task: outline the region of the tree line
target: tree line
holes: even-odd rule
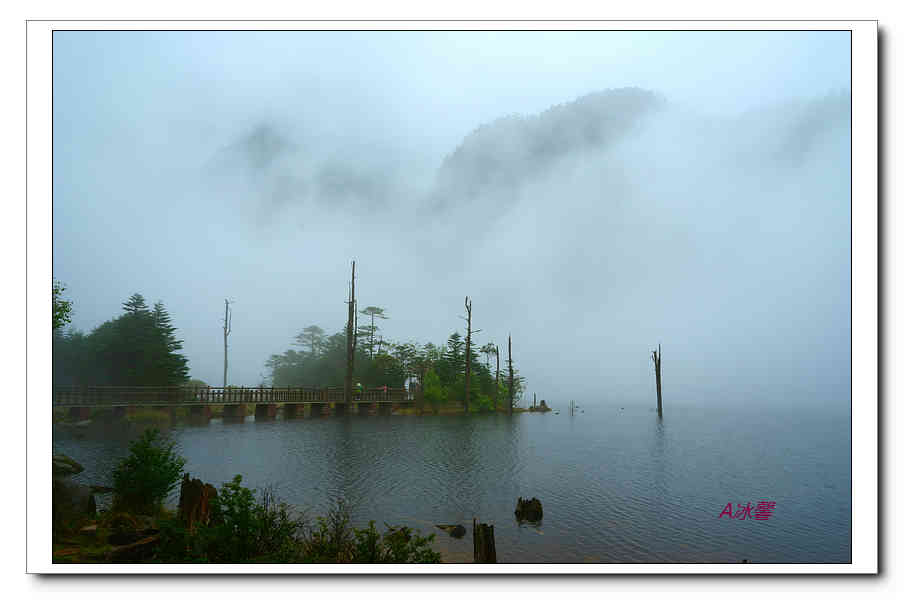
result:
[[[66,320],[57,317],[57,291],[54,287],[53,386],[89,385],[126,386],[174,386],[186,384],[189,379],[188,359],[180,353],[184,342],[175,337],[176,327],[172,325],[171,318],[162,302],[156,302],[151,309],[141,294],[135,293],[124,303],[121,315],[102,324],[87,334],[73,329],[63,331],[62,325],[68,320],[69,310],[65,312]]]
[[[354,348],[354,382],[367,389],[385,386],[396,388],[408,386],[429,405],[440,406],[449,402],[460,402],[472,409],[483,411],[507,407],[509,396],[509,376],[498,369],[499,350],[495,344],[488,343],[477,349],[458,331],[452,332],[445,343],[398,342],[383,338],[376,320],[387,318],[384,308],[371,306],[358,312],[370,319],[370,323],[353,327],[353,343],[348,343],[348,326],[330,336],[319,325],[309,325],[296,335],[293,344],[299,349],[289,349],[281,354],[273,354],[266,362],[271,384],[276,387],[343,387],[348,373],[348,348]],[[512,397],[519,400],[526,380],[512,369]]]

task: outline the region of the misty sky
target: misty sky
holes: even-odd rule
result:
[[[121,313],[121,305],[134,291],[166,303],[194,376],[214,386],[222,384],[222,299],[235,300],[230,350],[230,384],[257,385],[269,354],[284,352],[302,327],[316,323],[332,334],[343,327],[350,260],[359,262],[359,305],[386,308],[382,334],[392,340],[442,343],[453,330],[463,331],[464,296],[472,297],[477,345],[513,336],[514,357],[532,392],[562,407],[572,397],[585,404],[655,405],[650,349],[662,343],[664,403],[732,408],[849,406],[850,400],[850,54],[848,32],[55,32],[53,59],[53,268],[74,303],[73,326],[86,332]]]

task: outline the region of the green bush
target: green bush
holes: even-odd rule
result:
[[[483,412],[493,410],[493,401],[489,396],[479,393],[477,393],[474,400],[472,401],[471,408],[472,411],[478,411]]]
[[[421,536],[408,527],[389,527],[382,537],[377,533],[373,520],[366,529],[355,529],[355,546],[353,562],[358,563],[441,563],[441,555],[430,548],[435,537],[432,533],[425,537]]]
[[[207,542],[207,554],[210,560],[218,562],[243,562],[264,559],[274,562],[285,562],[294,557],[297,549],[297,540],[304,526],[303,518],[293,516],[287,504],[277,501],[271,488],[259,494],[241,485],[241,476],[237,474],[232,481],[224,484],[211,506],[211,525],[202,529],[203,537]]]
[[[194,533],[187,531],[175,518],[161,524],[161,536],[157,559],[163,561],[226,563],[270,562],[280,563],[297,562],[301,545],[300,539],[304,525],[304,518],[293,515],[286,504],[278,502],[271,489],[266,489],[260,494],[241,485],[242,477],[238,474],[230,482],[223,484],[217,496],[211,499],[210,525],[196,527]]]
[[[301,552],[301,562],[312,563],[441,563],[441,555],[430,548],[435,536],[431,534],[425,538],[407,527],[387,527],[387,531],[381,536],[377,531],[372,520],[366,529],[351,529],[349,512],[345,502],[340,499],[331,508],[326,517],[318,518],[317,527],[306,536]]]
[[[130,453],[113,471],[114,507],[144,514],[154,514],[180,481],[185,460],[175,452],[175,443],[164,438],[157,429],[147,429],[141,437],[130,445]]]
[[[432,370],[427,372],[424,381],[424,399],[430,406],[434,408],[447,401],[449,397],[449,393],[447,389],[443,387],[436,373]]]

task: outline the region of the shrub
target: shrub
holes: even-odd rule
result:
[[[447,401],[449,397],[449,393],[447,389],[443,387],[435,371],[431,370],[426,373],[424,384],[424,399],[430,406],[434,408]]]
[[[223,485],[217,497],[212,499],[211,525],[201,529],[202,537],[207,543],[207,557],[213,562],[244,562],[263,559],[274,562],[287,562],[294,557],[297,549],[297,540],[304,526],[304,519],[292,514],[287,504],[277,501],[271,488],[260,493],[241,486],[241,476],[237,474],[232,481]]]
[[[366,529],[351,529],[348,509],[344,501],[340,499],[331,508],[326,517],[319,517],[317,527],[307,536],[302,552],[302,561],[309,563],[439,563],[441,559],[440,554],[430,549],[434,535],[423,537],[408,527],[387,527],[387,531],[381,536],[377,531],[372,520]]]
[[[304,518],[293,515],[286,504],[276,500],[271,487],[260,494],[241,485],[242,477],[237,474],[232,481],[223,484],[217,496],[211,499],[211,517],[209,526],[198,526],[193,533],[188,531],[175,518],[161,523],[161,537],[157,557],[163,561],[227,563],[268,562],[296,562],[299,557],[301,535],[304,524]]]
[[[493,402],[490,397],[481,393],[477,393],[474,400],[471,405],[471,410],[483,412],[493,410]]]
[[[441,555],[430,548],[435,536],[432,534],[426,537],[421,536],[408,527],[389,527],[382,537],[377,533],[373,520],[366,529],[354,529],[355,538],[353,562],[358,563],[437,563],[441,562]]]
[[[198,526],[192,534],[174,519],[161,520],[161,534],[156,558],[161,562],[236,563],[259,562],[288,563],[440,563],[440,554],[429,548],[435,536],[423,537],[406,527],[390,527],[381,537],[372,521],[366,529],[352,529],[347,505],[340,499],[333,504],[325,517],[318,517],[316,526],[306,531],[304,517],[293,515],[287,505],[277,501],[270,488],[259,494],[241,485],[241,475],[223,485],[217,497],[211,500],[212,513],[210,526]]]
[[[185,460],[175,452],[175,443],[166,439],[155,428],[144,431],[141,437],[130,445],[130,453],[113,471],[114,506],[120,509],[126,509],[138,513],[153,514],[159,507],[180,481]]]

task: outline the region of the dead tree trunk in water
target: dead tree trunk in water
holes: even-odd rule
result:
[[[657,410],[659,415],[662,416],[662,403],[661,380],[661,343],[658,347],[658,351],[654,350],[652,356],[654,362],[656,382],[657,398]]]
[[[348,299],[348,316],[346,330],[347,361],[344,388],[344,393],[345,409],[347,413],[350,409],[350,404],[353,398],[352,392],[354,369],[354,360],[357,342],[357,337],[356,333],[357,325],[357,313],[355,295],[355,261],[352,261],[352,268],[349,301]]]
[[[508,368],[509,372],[508,393],[508,410],[509,414],[513,414],[514,400],[514,379],[512,361],[511,339],[511,335],[508,336]]]
[[[225,305],[225,311],[223,331],[224,343],[224,356],[223,379],[223,387],[227,387],[228,352],[228,343],[227,338],[231,331],[231,318],[228,299],[224,299]]]
[[[465,306],[467,314],[467,329],[465,355],[465,392],[464,407],[465,413],[469,413],[470,389],[470,385],[471,365],[470,360],[471,338],[471,303],[466,295],[465,302]]]
[[[474,563],[496,563],[496,555],[494,537],[494,525],[480,524],[475,516],[472,523],[472,531],[474,555]]]
[[[500,369],[499,354],[499,350],[497,346],[496,348],[495,354],[496,358],[496,375],[495,379],[494,400],[494,411],[498,411],[498,401],[499,381]]]

